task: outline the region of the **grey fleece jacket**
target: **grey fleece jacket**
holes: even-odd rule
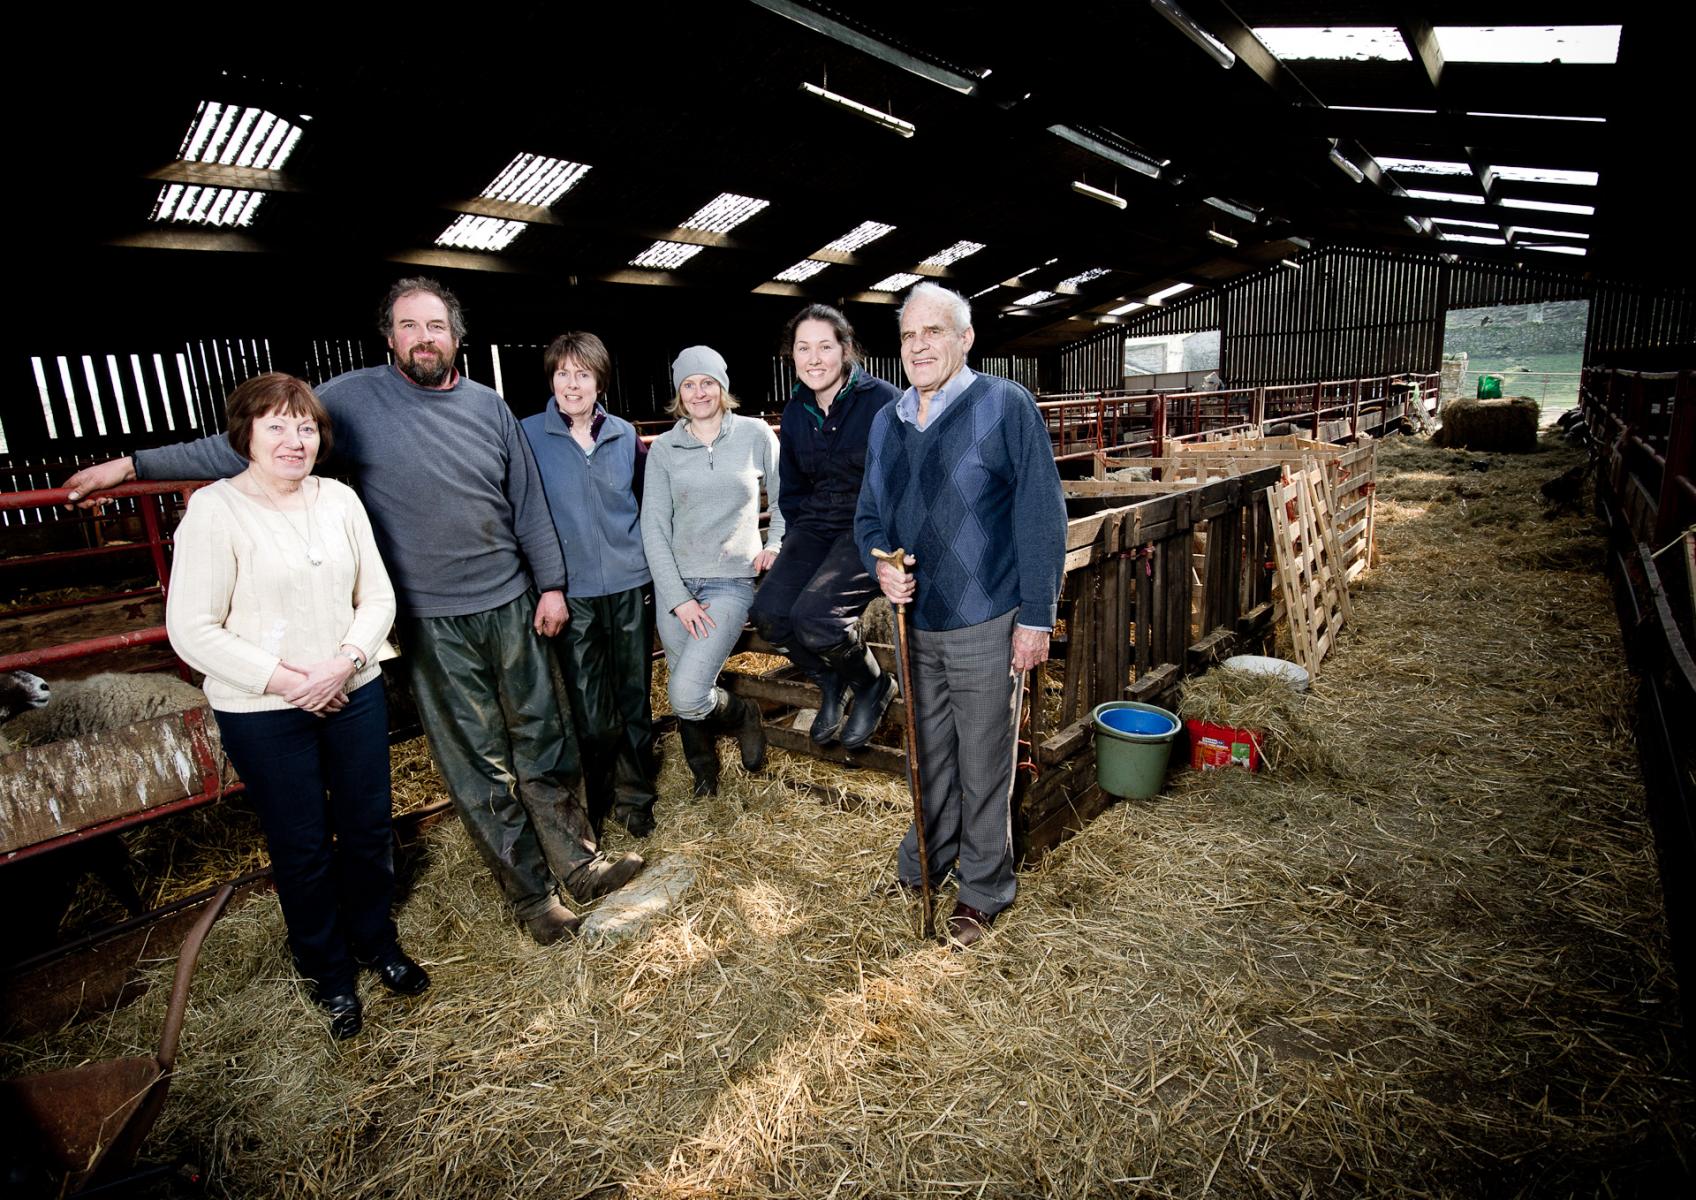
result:
[[[493,610],[522,595],[532,584],[540,591],[564,588],[564,562],[535,461],[514,415],[496,391],[462,377],[448,390],[420,387],[391,365],[357,370],[333,378],[316,389],[332,419],[334,470],[349,475],[370,516],[380,551],[395,584],[400,613],[416,617],[461,616]],[[237,475],[248,465],[220,434],[193,442],[135,453],[136,474],[143,479],[206,479]]]
[[[650,446],[641,515],[644,549],[653,578],[658,612],[669,612],[693,597],[683,580],[705,578],[752,578],[756,573],[752,563],[762,549],[758,523],[761,484],[765,489],[771,518],[764,549],[779,550],[785,525],[779,502],[779,446],[775,432],[761,419],[725,412],[717,437],[709,447],[690,434],[684,419]]]

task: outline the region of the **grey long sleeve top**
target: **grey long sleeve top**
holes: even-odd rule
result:
[[[776,434],[763,420],[725,412],[717,438],[707,447],[690,434],[685,419],[654,441],[649,452],[641,516],[643,541],[654,584],[658,612],[670,612],[692,597],[683,580],[701,578],[753,578],[753,561],[762,550],[758,524],[761,484],[765,487],[771,518],[764,549],[779,550],[785,527],[779,500],[779,448]]]
[[[521,596],[532,584],[539,590],[561,589],[565,582],[564,561],[532,453],[511,410],[494,390],[461,377],[447,390],[418,387],[390,365],[338,375],[317,389],[332,419],[334,468],[349,475],[370,515],[380,550],[394,582],[401,612],[414,617],[459,616],[491,610]],[[147,479],[202,479],[234,476],[248,466],[220,434],[187,443],[135,454],[137,476]]]

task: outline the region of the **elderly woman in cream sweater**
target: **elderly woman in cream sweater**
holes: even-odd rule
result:
[[[184,660],[205,674],[204,688],[227,752],[262,820],[296,968],[310,983],[314,1000],[328,1012],[332,1037],[351,1038],[363,1025],[356,974],[363,963],[392,991],[412,996],[428,988],[428,975],[400,949],[391,910],[394,892],[387,707],[379,667],[396,610],[395,597],[361,502],[347,486],[310,474],[331,440],[328,415],[309,385],[288,375],[270,372],[242,383],[228,399],[229,441],[250,462],[247,471],[196,492],[177,531],[166,619],[172,645]]]

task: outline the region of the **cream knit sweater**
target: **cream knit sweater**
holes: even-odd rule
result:
[[[281,660],[303,667],[335,655],[343,644],[357,646],[368,664],[348,678],[349,692],[378,677],[378,660],[393,656],[385,641],[396,614],[395,594],[377,549],[367,514],[352,490],[332,479],[313,479],[304,485],[319,491],[311,509],[311,537],[323,560],[318,566],[308,561],[306,511],[278,512],[239,491],[228,479],[196,491],[177,530],[166,617],[171,644],[183,659],[206,676],[203,686],[212,709],[228,713],[288,709],[288,702],[263,690]]]

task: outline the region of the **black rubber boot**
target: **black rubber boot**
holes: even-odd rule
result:
[[[815,718],[810,728],[810,740],[820,747],[833,745],[838,741],[845,714],[846,687],[843,680],[834,671],[824,671],[812,676],[819,689],[821,697]]]
[[[719,782],[720,765],[714,737],[714,731],[710,720],[692,721],[679,718],[678,726],[685,759],[694,778],[693,795],[698,798],[716,796]]]
[[[882,671],[873,654],[856,638],[823,655],[836,673],[852,689],[853,704],[840,730],[840,742],[845,749],[858,749],[867,744],[879,725],[896,691],[894,679],[887,673]]]
[[[742,764],[747,771],[756,772],[763,768],[766,757],[766,740],[763,725],[763,716],[757,704],[743,697],[735,696],[721,687],[717,691],[717,706],[708,721],[718,730],[733,733],[737,738]]]

